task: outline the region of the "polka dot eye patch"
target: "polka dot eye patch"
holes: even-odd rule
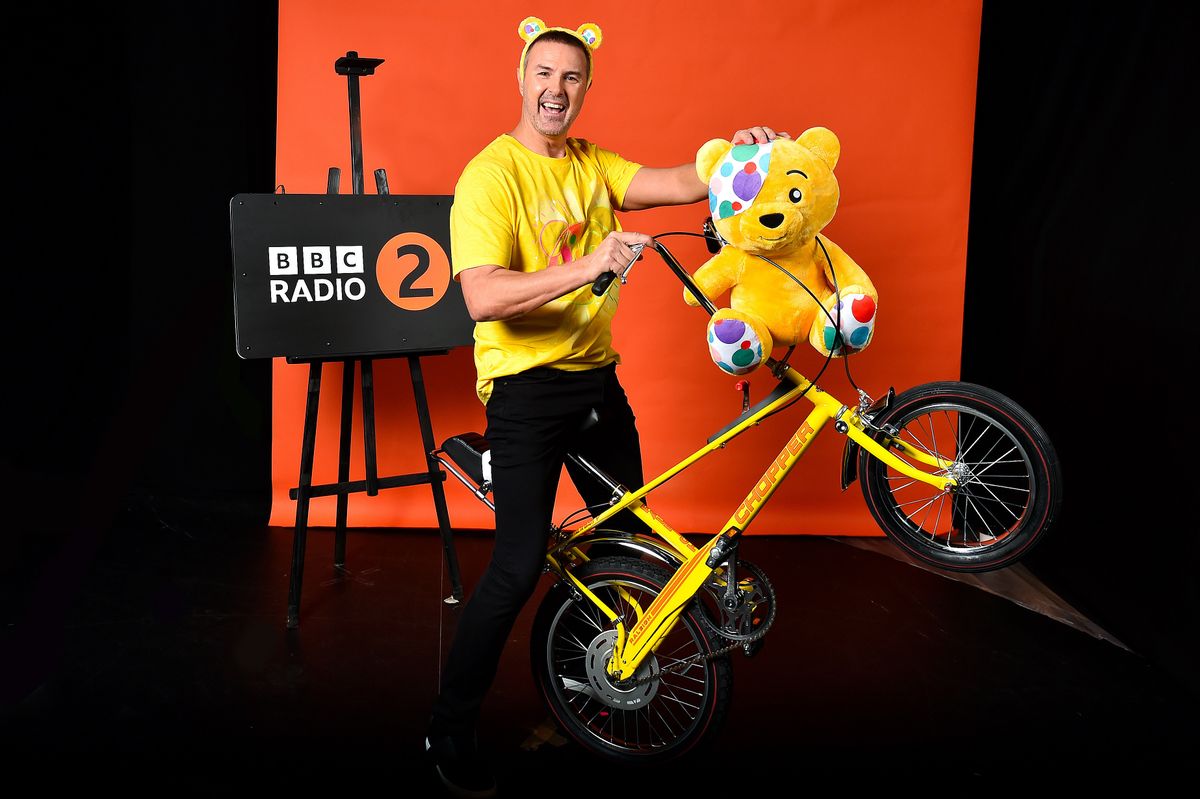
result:
[[[761,190],[767,174],[770,162],[772,143],[735,145],[720,162],[709,181],[709,203],[710,213],[714,219],[725,219],[749,208]]]

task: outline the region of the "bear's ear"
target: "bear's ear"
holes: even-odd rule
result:
[[[827,164],[831,171],[835,167],[840,155],[840,143],[836,135],[830,130],[823,127],[813,127],[803,132],[797,141],[816,155]]]
[[[535,16],[529,16],[522,20],[518,27],[518,33],[522,40],[527,42],[538,35],[546,31],[546,24],[539,18]]]
[[[577,29],[578,36],[585,41],[593,51],[599,48],[603,40],[601,29],[594,23],[586,23]]]
[[[707,184],[717,165],[732,148],[731,142],[721,139],[712,139],[704,144],[698,151],[696,161],[696,168],[697,174],[701,181]]]

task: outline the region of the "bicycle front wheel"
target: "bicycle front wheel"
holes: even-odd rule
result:
[[[937,382],[916,387],[897,395],[891,408],[873,423],[896,433],[875,432],[874,439],[911,465],[931,474],[952,476],[959,482],[956,493],[947,493],[902,474],[862,449],[859,456],[862,491],[872,514],[892,541],[918,560],[954,572],[981,572],[1013,565],[1043,538],[1060,509],[1062,494],[1060,465],[1049,437],[1032,416],[1012,400],[988,388],[961,382]],[[931,466],[910,456],[905,450],[937,458],[938,466]]]
[[[700,612],[694,602],[684,609],[675,627],[644,662],[629,684],[615,683],[604,670],[617,633],[605,615],[588,598],[574,599],[565,583],[559,583],[548,592],[536,615],[531,636],[531,662],[540,694],[563,730],[580,746],[605,758],[631,764],[668,761],[694,751],[717,731],[726,713],[732,692],[732,670],[727,656],[707,658],[717,648],[695,613]],[[595,558],[575,571],[576,576],[610,608],[623,617],[628,630],[637,622],[635,604],[645,610],[670,579],[670,571],[626,556]]]

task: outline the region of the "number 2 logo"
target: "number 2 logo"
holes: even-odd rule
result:
[[[377,258],[376,275],[380,289],[391,303],[404,310],[415,311],[425,310],[440,301],[447,291],[451,276],[449,260],[441,246],[429,236],[414,232],[407,232],[395,236],[384,245]]]

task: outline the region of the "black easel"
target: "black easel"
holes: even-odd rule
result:
[[[454,603],[462,600],[463,592],[442,483],[446,476],[432,452],[436,449],[420,362],[422,355],[446,354],[446,350],[432,351],[342,359],[343,370],[338,479],[337,483],[312,485],[312,478],[322,367],[328,359],[287,357],[287,363],[310,363],[298,487],[290,489],[289,496],[297,502],[295,530],[287,612],[287,628],[293,629],[299,626],[299,610],[310,500],[314,497],[337,495],[334,569],[345,572],[345,533],[349,493],[365,492],[373,497],[382,489],[428,483],[431,487],[453,593],[444,601]],[[405,357],[408,362],[427,470],[423,472],[380,478],[377,469],[373,383],[373,360],[380,357]],[[335,71],[348,78],[353,193],[361,195],[364,190],[360,105],[358,77],[372,75],[382,59],[359,58],[354,50],[335,61]],[[350,441],[352,426],[355,365],[361,365],[361,391],[364,436],[365,480],[349,482]],[[327,194],[339,193],[340,169],[331,166],[327,180]],[[378,169],[374,172],[378,194],[389,194],[385,170]]]

